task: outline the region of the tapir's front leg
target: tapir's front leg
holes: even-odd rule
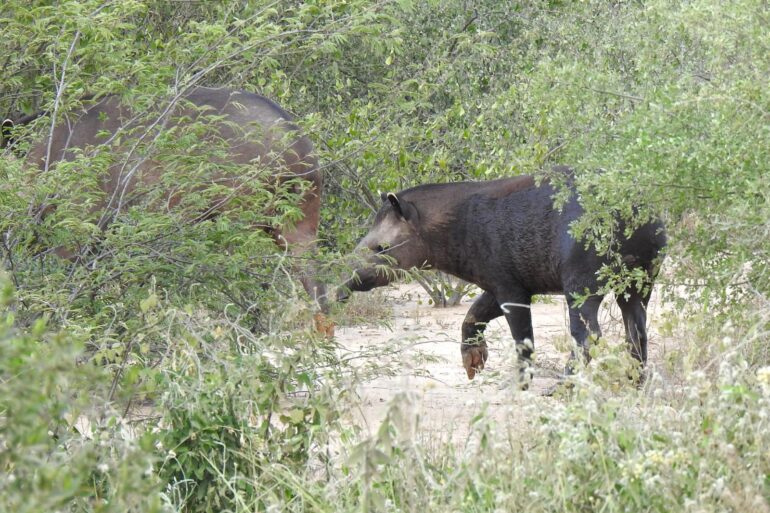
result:
[[[504,314],[503,313],[494,296],[488,292],[483,292],[475,301],[468,312],[462,324],[462,336],[461,351],[463,364],[469,379],[473,379],[477,371],[483,369],[488,353],[483,333],[488,322]]]

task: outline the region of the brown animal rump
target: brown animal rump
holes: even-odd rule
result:
[[[58,121],[51,137],[32,148],[28,159],[45,171],[60,161],[73,161],[81,151],[89,156],[110,151],[109,169],[100,185],[104,199],[89,211],[102,212],[97,225],[103,229],[124,209],[140,201],[151,185],[164,184],[162,198],[151,204],[160,208],[174,208],[185,199],[185,192],[208,185],[220,185],[222,192],[193,216],[194,221],[201,220],[225,210],[232,199],[249,195],[273,180],[301,179],[306,184],[300,205],[303,217],[292,226],[259,226],[271,234],[276,242],[296,256],[314,251],[317,234],[322,188],[322,175],[310,140],[299,132],[290,115],[274,102],[256,94],[222,88],[199,87],[177,97],[160,110],[157,116],[135,111],[121,104],[118,97],[112,96],[85,102],[85,110]],[[164,137],[192,136],[193,143],[200,145],[203,156],[185,155],[199,160],[202,167],[211,166],[211,172],[194,186],[162,183],[166,166],[174,165],[173,158],[160,162],[154,149],[163,144]],[[311,269],[302,279],[303,285],[312,299],[326,309],[325,289]],[[233,165],[248,165],[248,176],[218,171]],[[206,154],[208,147],[215,149]]]

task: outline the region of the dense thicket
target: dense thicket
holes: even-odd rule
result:
[[[73,0],[5,0],[0,7],[0,117],[15,119],[42,112],[38,119],[4,134],[13,140],[0,153],[0,231],[4,272],[0,343],[0,510],[261,510],[266,508],[404,510],[492,509],[496,504],[542,511],[594,509],[600,500],[608,511],[683,509],[690,499],[712,510],[768,507],[770,470],[762,439],[744,431],[767,432],[766,419],[753,414],[768,403],[754,369],[768,364],[770,305],[770,168],[770,24],[767,1],[442,1],[376,0],[201,2]],[[610,229],[620,216],[634,224],[658,215],[667,222],[671,243],[662,280],[675,312],[665,330],[699,346],[670,358],[676,372],[704,369],[692,383],[693,399],[707,406],[705,414],[680,397],[687,425],[715,435],[713,441],[672,437],[684,453],[666,453],[658,432],[676,428],[652,418],[666,409],[652,399],[640,420],[590,386],[582,400],[553,415],[542,439],[570,446],[574,459],[560,460],[549,477],[541,469],[562,455],[547,450],[506,455],[519,460],[509,481],[529,483],[541,499],[528,501],[520,488],[485,485],[503,465],[453,464],[437,459],[420,475],[398,470],[427,464],[388,438],[388,425],[373,442],[359,446],[350,466],[338,467],[321,449],[333,434],[351,435],[337,424],[356,373],[338,361],[333,345],[305,329],[312,312],[291,275],[298,267],[255,225],[296,221],[296,198],[291,190],[266,189],[213,222],[193,223],[187,213],[152,208],[152,197],[119,215],[105,232],[95,226],[99,176],[109,162],[87,155],[42,174],[25,165],[24,153],[81,108],[85,98],[115,95],[143,116],[161,112],[178,93],[199,85],[241,88],[271,97],[295,115],[316,146],[325,174],[321,259],[331,284],[346,270],[336,257],[351,248],[379,203],[377,192],[433,181],[488,178],[526,173],[547,176],[551,164],[574,165],[587,215],[574,229],[600,248],[611,246]],[[146,149],[169,164],[168,184],[188,180],[204,170],[193,130]],[[619,474],[654,451],[672,473],[662,485],[644,481],[645,466],[622,492],[605,483],[591,483],[591,476],[608,474],[606,457],[592,458],[597,444],[611,447]],[[59,245],[84,249],[89,265],[59,259],[48,250]],[[721,482],[733,496],[700,488],[700,478]],[[146,404],[150,423],[129,423],[137,404]],[[57,209],[45,218],[33,215],[41,204],[54,201]],[[732,362],[715,375],[713,361]],[[402,488],[409,478],[424,494]],[[569,481],[583,467],[585,481]],[[606,423],[598,432],[591,415]],[[681,458],[702,460],[684,467]],[[439,481],[444,470],[456,480]]]

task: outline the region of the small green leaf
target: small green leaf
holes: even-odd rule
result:
[[[292,424],[299,424],[303,422],[305,417],[303,410],[299,409],[295,409],[288,413],[288,417]]]
[[[140,309],[142,313],[146,313],[150,310],[156,307],[158,303],[158,298],[156,294],[152,293],[145,299],[140,302]]]

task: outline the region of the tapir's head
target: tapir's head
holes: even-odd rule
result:
[[[355,270],[353,277],[344,284],[338,293],[338,298],[345,300],[348,291],[367,291],[373,288],[386,285],[394,279],[394,273],[386,268],[407,269],[424,267],[430,265],[430,256],[427,245],[422,235],[420,213],[414,204],[393,193],[381,194],[383,203],[376,216],[373,226],[356,247],[355,253],[365,260],[365,264]]]

